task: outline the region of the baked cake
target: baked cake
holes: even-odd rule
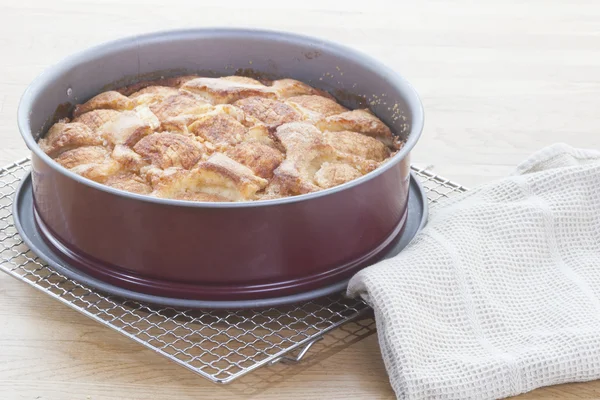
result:
[[[106,91],[75,107],[71,118],[58,121],[39,142],[40,148],[62,166],[84,177],[114,188],[145,195],[182,200],[219,202],[271,199],[310,193],[342,184],[372,171],[392,156],[402,145],[386,125],[367,109],[350,110],[341,105],[329,94],[296,80],[284,79],[266,82],[239,76],[216,78],[184,76],[140,83],[112,91]]]

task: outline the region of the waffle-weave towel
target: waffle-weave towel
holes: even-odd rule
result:
[[[352,278],[348,290],[350,295],[363,297],[374,309],[381,351],[392,386],[399,399],[497,399],[529,391],[542,386],[600,378],[600,152],[573,148],[562,143],[541,150],[519,165],[514,174],[452,198],[432,211],[428,225],[399,256],[364,269]]]

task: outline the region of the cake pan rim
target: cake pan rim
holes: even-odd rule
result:
[[[160,31],[123,38],[103,43],[73,54],[47,68],[32,81],[21,97],[18,109],[18,126],[22,137],[29,149],[55,171],[86,186],[127,199],[170,206],[198,208],[236,208],[263,207],[307,201],[355,187],[382,174],[407,157],[418,141],[422,132],[424,121],[424,111],[419,95],[412,85],[404,77],[370,55],[338,43],[305,35],[275,30],[235,28],[215,28],[184,29]],[[43,90],[46,84],[66,70],[101,54],[135,45],[145,44],[160,40],[174,40],[189,37],[210,37],[211,35],[221,37],[253,36],[258,38],[315,45],[343,52],[351,58],[364,65],[370,65],[382,75],[390,78],[390,86],[401,93],[413,113],[411,124],[406,142],[400,151],[376,169],[356,179],[334,187],[311,193],[277,199],[233,202],[203,202],[160,198],[128,192],[95,182],[66,169],[42,151],[34,138],[29,119],[32,103]]]

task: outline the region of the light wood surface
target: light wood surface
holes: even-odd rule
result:
[[[28,155],[17,130],[16,111],[19,98],[26,86],[43,68],[76,50],[127,35],[162,29],[205,26],[237,26],[281,29],[320,36],[350,45],[377,57],[407,77],[421,94],[426,112],[425,132],[413,155],[414,162],[434,166],[435,170],[469,187],[510,173],[513,167],[530,153],[553,142],[566,142],[574,146],[600,148],[600,3],[596,0],[543,0],[366,1],[301,0],[296,2],[139,0],[89,1],[16,1],[0,0],[0,165]],[[376,334],[348,335],[341,330],[328,339],[330,344],[311,351],[307,360],[298,365],[270,367],[229,386],[216,386],[5,275],[0,273],[0,399],[252,399],[394,399],[379,352]],[[600,399],[600,381],[541,388],[518,398],[523,399]]]

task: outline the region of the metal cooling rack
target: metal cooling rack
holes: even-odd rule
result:
[[[150,306],[138,302],[100,293],[67,278],[51,269],[25,245],[15,229],[11,215],[14,193],[21,179],[29,172],[30,160],[25,159],[0,169],[0,269],[104,325],[149,348],[215,383],[228,383],[262,366],[287,363],[300,361],[312,346],[319,347],[318,352],[327,353],[348,345],[375,332],[375,327],[370,308],[360,300],[346,298],[342,293],[294,306],[285,306],[260,310],[214,311],[188,310]],[[425,187],[431,207],[453,194],[467,190],[462,186],[423,169],[413,168]],[[275,373],[262,380],[271,384],[280,373]],[[257,387],[261,385],[255,381],[250,385]]]

